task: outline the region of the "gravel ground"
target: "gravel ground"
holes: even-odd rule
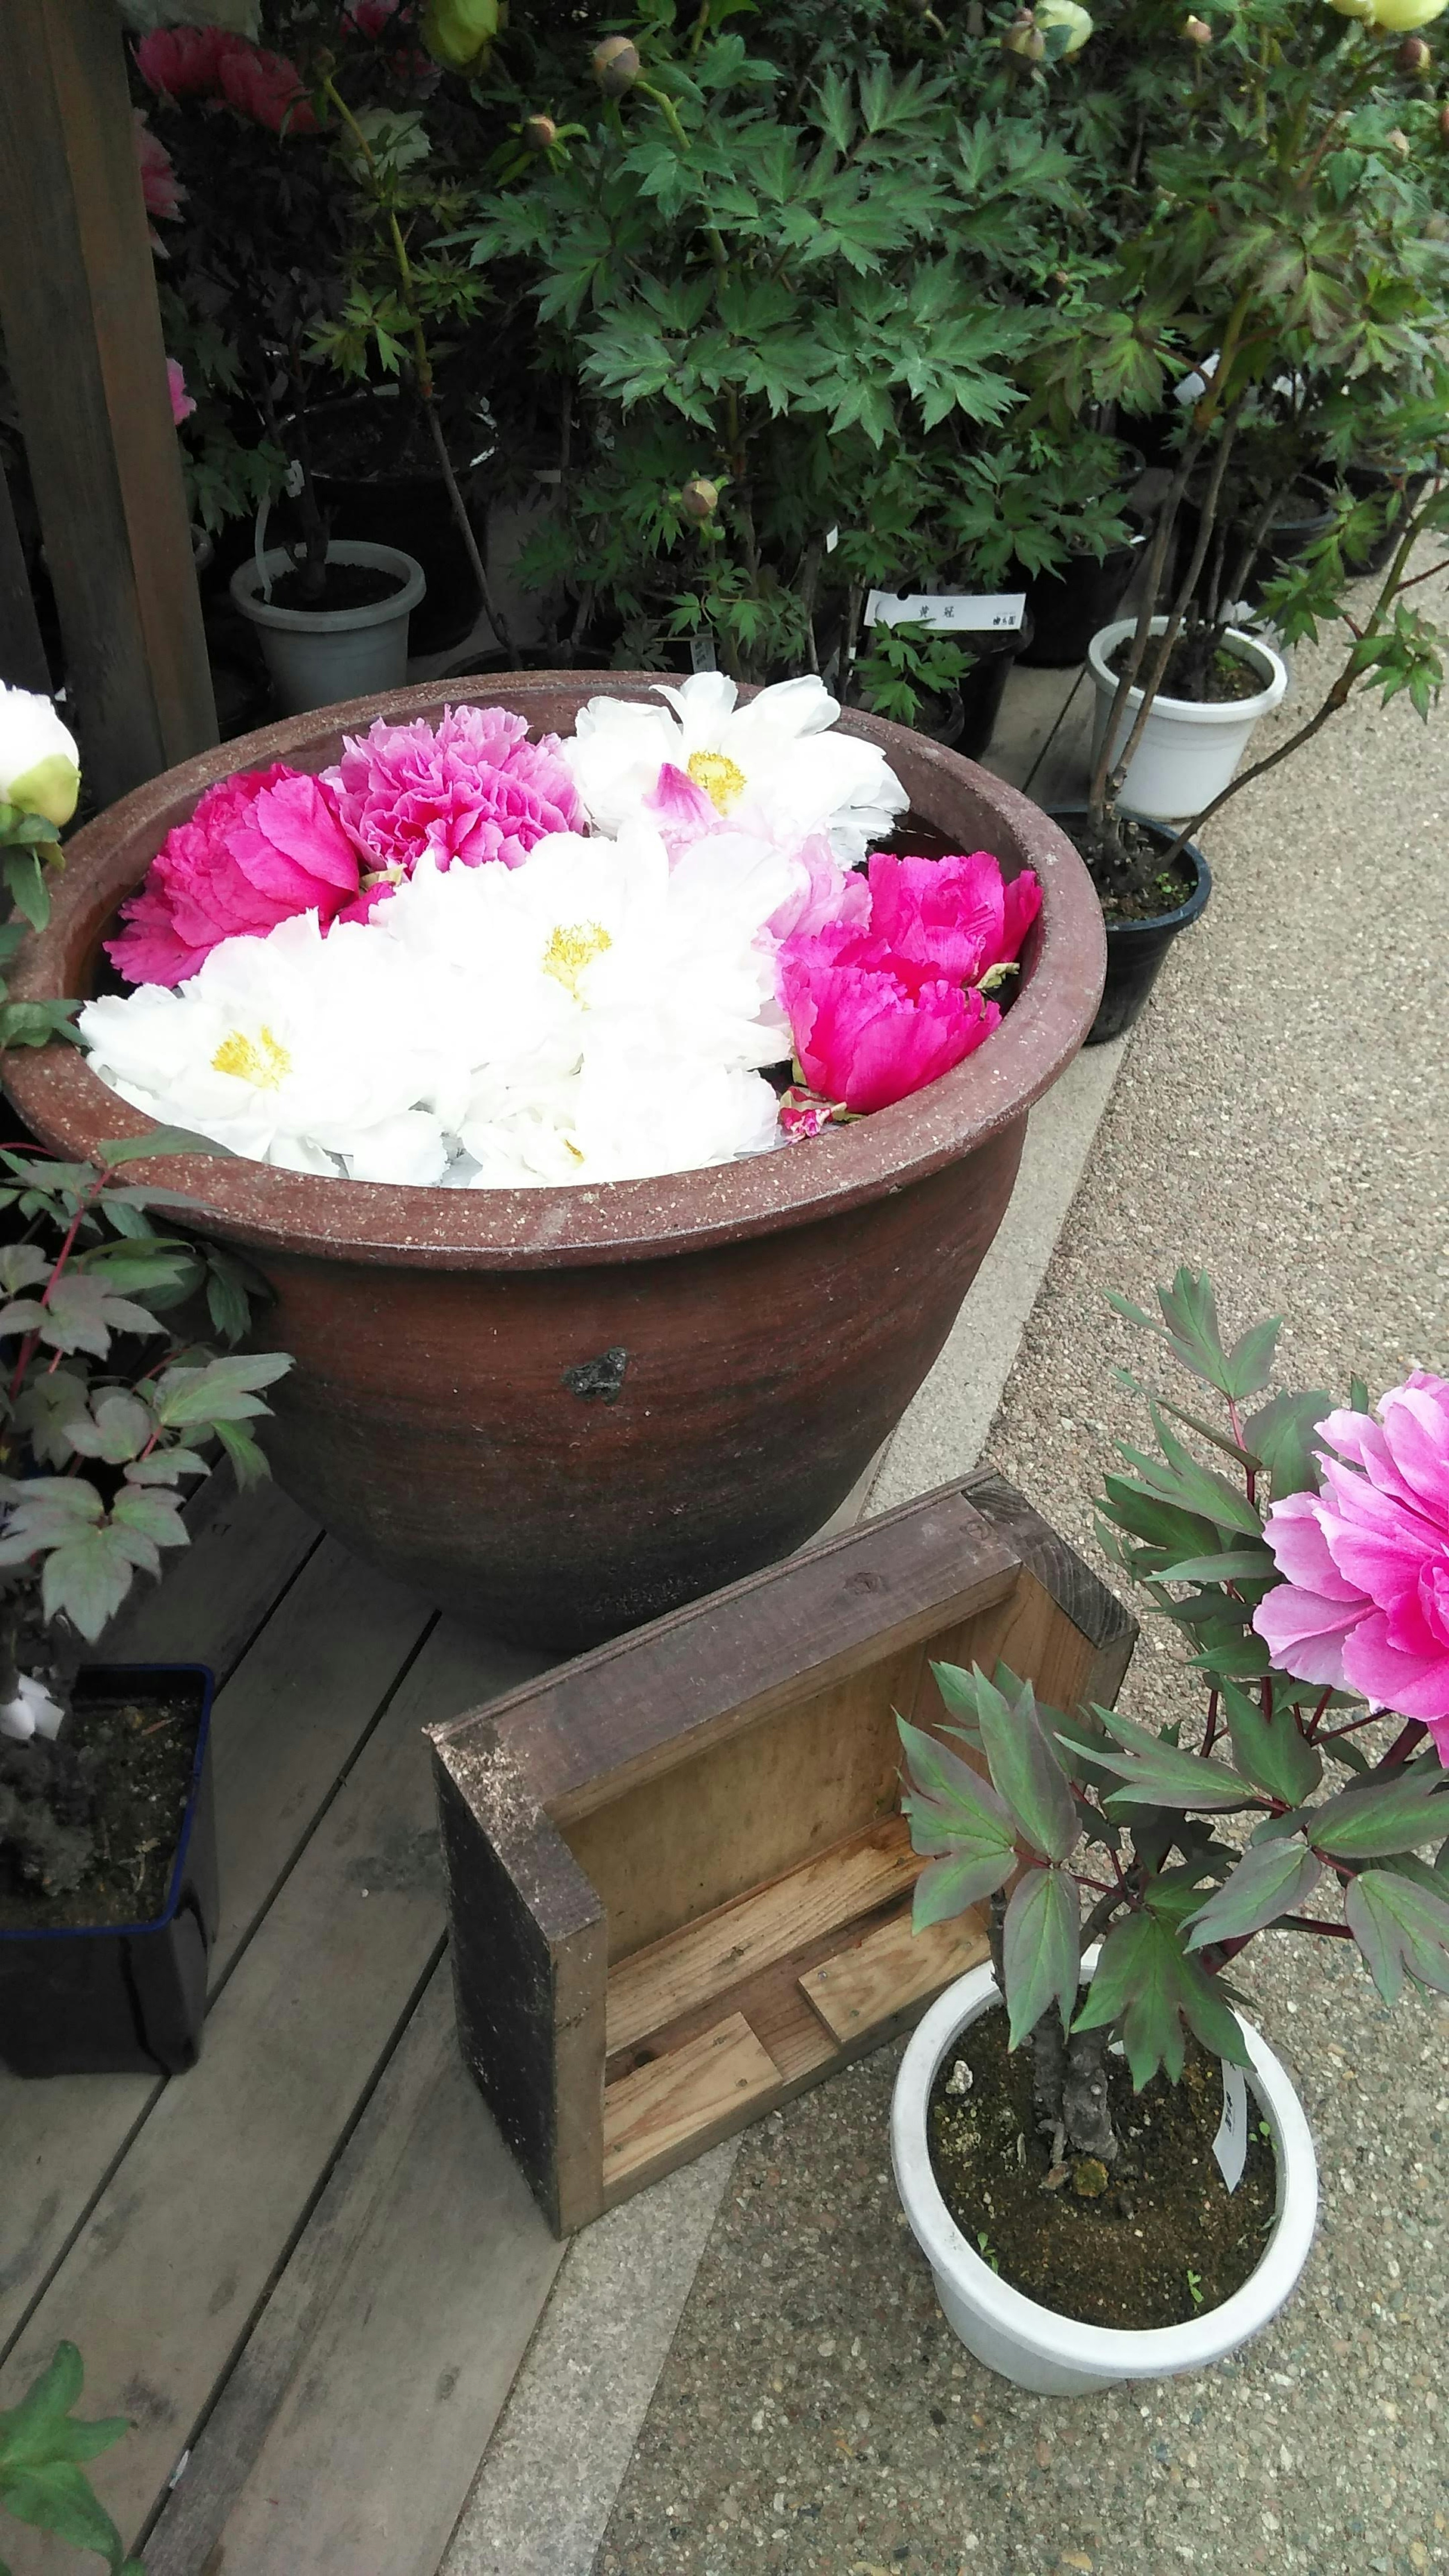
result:
[[[947,2331],[886,2175],[885,2134],[895,2049],[855,2067],[749,2134],[596,2563],[596,2576],[737,2576],[756,2568],[862,2576],[985,2576],[1018,2569],[1165,2576],[1256,2568],[1402,2576],[1449,2564],[1444,2408],[1449,2400],[1449,2000],[1383,2009],[1355,1959],[1331,1944],[1285,1939],[1241,1963],[1259,2020],[1297,2077],[1319,2147],[1324,2189],[1320,2235],[1297,2298],[1253,2347],[1200,2378],[1069,2400],[1025,2396],[980,2368]],[[1103,1307],[1108,1286],[1141,1299],[1184,1258],[1212,1269],[1227,1322],[1283,1312],[1285,1372],[1298,1382],[1390,1384],[1415,1362],[1449,1372],[1449,721],[1363,704],[1225,813],[1208,838],[1217,886],[1204,922],[1178,949],[1130,1052],[986,1452],[1090,1555],[1090,1495],[1118,1436],[1137,1436],[1136,1408],[1113,1369],[1150,1366],[1150,1347]],[[1168,1650],[1144,1640],[1123,1703],[1140,1711],[1181,1695]],[[1280,737],[1307,703],[1327,657],[1301,652]]]

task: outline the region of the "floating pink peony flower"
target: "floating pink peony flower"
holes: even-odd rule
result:
[[[220,93],[236,110],[275,134],[292,136],[316,133],[317,121],[296,65],[284,56],[245,44],[220,56],[217,75]]]
[[[365,878],[406,878],[425,855],[444,868],[456,860],[470,866],[496,859],[513,868],[547,834],[588,828],[556,737],[530,743],[525,719],[497,708],[449,707],[435,731],[424,719],[397,726],[378,718],[365,736],[346,739],[341,763],[323,776],[343,825],[361,858]]]
[[[244,38],[219,27],[181,26],[154,29],[137,43],[134,56],[141,76],[154,92],[177,99],[218,94],[221,62],[230,53],[251,51]]]
[[[166,364],[168,388],[173,424],[178,427],[196,410],[195,399],[188,395],[180,362],[168,357]]]
[[[1338,1409],[1315,1427],[1337,1456],[1324,1457],[1324,1490],[1292,1495],[1272,1507],[1264,1530],[1284,1583],[1265,1596],[1253,1614],[1253,1626],[1280,1667],[1298,1679],[1361,1693],[1373,1703],[1428,1724],[1442,1758],[1449,1762],[1449,1381],[1417,1371],[1380,1400],[1377,1422],[1370,1414]]]
[[[920,981],[913,992],[881,957],[871,955],[871,941],[847,927],[790,943],[780,955],[781,998],[789,1015],[798,1065],[810,1090],[863,1115],[906,1097],[958,1064],[1000,1024],[1000,1008],[979,993],[941,978]]]
[[[315,909],[325,927],[358,898],[358,860],[321,782],[277,764],[267,771],[226,778],[205,792],[189,820],[173,829],[150,868],[142,890],[121,908],[127,928],[106,946],[115,965],[131,982],[174,985],[194,975],[214,947],[234,935],[263,935],[282,921]]]
[[[1027,930],[1040,908],[1040,883],[1028,869],[1007,884],[997,859],[981,851],[936,860],[877,854],[869,860],[870,928],[894,970],[910,990],[933,977],[972,986],[981,983],[993,968],[1016,961]]]

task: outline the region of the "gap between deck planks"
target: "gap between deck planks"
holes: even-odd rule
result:
[[[11,2403],[63,2334],[79,2343],[87,2364],[86,2411],[130,2413],[137,2429],[95,2469],[98,2487],[129,2538],[140,2532],[225,2375],[440,1947],[443,1932],[430,1787],[421,1727],[520,1679],[523,1659],[447,1628],[434,1628],[428,1607],[323,1542],[244,1655],[216,1710],[218,1760],[227,1918],[217,1964],[234,1963],[210,2018],[201,2066],[164,2087],[140,2078],[7,2087],[6,2115],[29,2191],[41,2190],[11,2293],[12,2333],[58,2252],[70,2242],[0,2375],[0,2404]],[[156,1595],[162,1639],[132,1632],[126,1650],[218,1661],[218,1641],[189,1624],[205,1604],[206,1585],[180,1612]],[[66,2564],[35,2537],[9,2550],[16,2576]],[[291,1568],[269,1562],[273,1596],[313,1544],[300,1515]],[[255,1537],[263,1547],[292,1509],[270,1493]],[[244,1527],[234,1522],[213,1572],[246,1555]],[[246,1632],[262,1613],[249,1563]],[[477,2448],[459,2472],[458,2503],[476,2466]],[[35,2154],[37,2116],[50,2132]]]

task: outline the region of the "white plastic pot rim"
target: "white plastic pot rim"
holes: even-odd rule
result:
[[[339,634],[384,624],[411,612],[426,595],[426,577],[421,565],[405,551],[364,540],[338,540],[329,544],[328,561],[341,566],[352,565],[394,574],[402,586],[383,600],[351,609],[321,610],[286,608],[258,596],[262,574],[274,581],[295,567],[293,558],[285,548],[268,549],[261,559],[260,571],[255,557],[249,557],[231,577],[230,592],[239,611],[254,623],[292,633]]]
[[[1247,725],[1276,708],[1285,696],[1290,676],[1279,654],[1259,635],[1237,627],[1228,627],[1223,641],[1268,673],[1266,686],[1252,698],[1212,703],[1181,699],[1159,692],[1152,704],[1152,717],[1168,717],[1174,724],[1204,726]],[[1114,697],[1120,682],[1110,667],[1111,657],[1122,640],[1135,633],[1137,620],[1128,617],[1106,626],[1091,641],[1087,657],[1096,689],[1109,700]],[[1135,684],[1128,694],[1127,708],[1135,718],[1145,692]],[[1153,620],[1152,634],[1158,638],[1166,629],[1166,619]]]
[[[970,2245],[950,2215],[931,2166],[925,2113],[936,2074],[951,2045],[982,2010],[1000,2002],[993,1970],[983,1965],[950,1986],[918,2025],[900,2068],[891,2111],[892,2158],[900,2195],[913,2233],[934,2270],[960,2282],[964,2295],[1002,2332],[1042,2361],[1110,2379],[1153,2378],[1204,2367],[1232,2350],[1267,2323],[1292,2293],[1311,2245],[1317,2214],[1317,2166],[1310,2132],[1292,2083],[1277,2058],[1253,2027],[1236,2015],[1250,2055],[1249,2084],[1270,2127],[1278,2172],[1278,2209],[1268,2246],[1247,2282],[1218,2307],[1177,2326],[1136,2331],[1095,2326],[1060,2315],[1004,2282]],[[1100,1954],[1094,1948],[1082,1960],[1089,1976]]]

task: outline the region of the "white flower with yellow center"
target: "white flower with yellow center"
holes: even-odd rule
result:
[[[240,937],[220,944],[193,978],[175,990],[145,985],[126,995],[87,1002],[77,1025],[98,1077],[123,1098],[163,1122],[194,1129],[246,1157],[295,1170],[378,1181],[435,1182],[448,1164],[443,1125],[461,1115],[467,1088],[425,1036],[429,1023],[407,958],[361,924],[337,926],[323,939],[315,912],[284,922],[264,938]]]
[[[667,766],[684,772],[724,816],[740,819],[752,811],[767,819],[773,837],[786,844],[825,831],[841,864],[854,864],[889,833],[908,805],[907,794],[877,747],[834,729],[841,708],[815,676],[769,686],[740,706],[735,682],[720,673],[698,673],[678,686],[659,685],[660,704],[600,697],[579,710],[574,737],[561,745],[581,799],[598,829],[615,833],[641,814]]]

